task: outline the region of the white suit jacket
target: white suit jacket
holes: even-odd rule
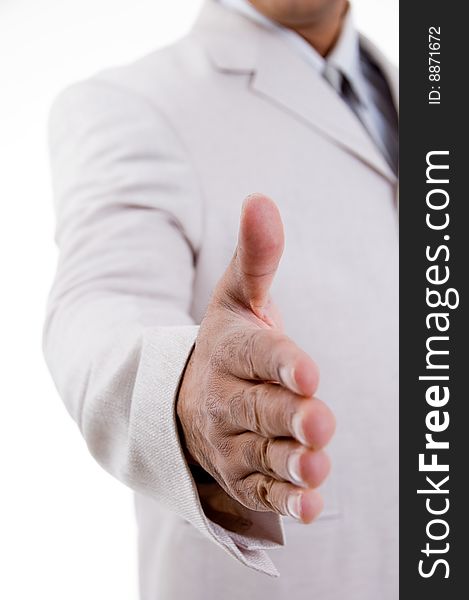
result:
[[[284,598],[294,593],[296,600],[385,600],[397,597],[397,369],[398,315],[396,178],[346,104],[280,37],[209,0],[190,34],[169,48],[160,50],[128,66],[111,69],[66,90],[57,101],[51,115],[51,155],[57,215],[58,268],[49,303],[44,342],[46,358],[60,394],[95,457],[102,466],[137,492],[142,598],[146,600],[227,598]],[[286,541],[280,519],[269,513],[251,513],[252,528],[239,534],[227,531],[205,517],[179,441],[174,408],[179,381],[213,287],[228,264],[236,243],[240,208],[245,195],[255,191],[266,193],[278,203],[286,229],[286,247],[272,294],[282,312],[287,333],[314,358],[322,370],[319,394],[337,415],[338,429],[330,450],[334,470],[324,487],[325,511],[310,527],[284,518]],[[361,40],[381,67],[396,98],[397,73],[366,39]]]

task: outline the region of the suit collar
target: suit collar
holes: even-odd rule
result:
[[[270,30],[233,11],[228,10],[213,0],[207,0],[193,29],[193,34],[205,48],[215,68],[226,73],[247,73],[252,75],[249,79],[249,85],[253,93],[276,105],[360,159],[394,184],[397,179],[386,162],[349,108],[332,89],[330,85],[303,60],[274,30]],[[360,36],[360,42],[382,70],[392,90],[393,97],[397,102],[397,79],[388,61],[366,38]]]

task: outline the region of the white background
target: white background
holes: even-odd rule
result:
[[[136,536],[131,493],[99,468],[89,456],[77,430],[60,402],[44,365],[41,352],[41,332],[45,301],[54,271],[53,216],[46,147],[46,119],[52,99],[63,87],[104,67],[128,61],[180,37],[190,26],[200,6],[198,0],[0,0],[0,362],[1,368],[0,463],[0,597],[9,600],[137,600]],[[398,39],[398,0],[354,0],[357,24],[397,63]]]

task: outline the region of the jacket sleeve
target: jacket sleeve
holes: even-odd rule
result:
[[[189,315],[195,262],[201,239],[202,210],[200,189],[184,147],[175,129],[148,100],[99,77],[67,89],[54,104],[50,120],[50,148],[57,221],[56,240],[60,251],[56,276],[49,299],[44,334],[44,353],[58,390],[68,410],[77,423],[92,455],[105,469],[133,489],[151,497],[186,520],[244,564],[274,576],[277,572],[264,550],[284,543],[279,519],[266,513],[253,514],[254,533],[232,533],[208,519],[204,512],[180,444],[175,415],[175,402],[181,375],[199,330]]]

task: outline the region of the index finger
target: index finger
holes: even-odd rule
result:
[[[246,380],[256,380],[278,382],[291,391],[302,396],[310,397],[315,393],[319,382],[319,371],[314,361],[289,338],[276,330],[250,327],[241,329],[238,333],[229,336],[223,349],[226,367],[231,374]]]

